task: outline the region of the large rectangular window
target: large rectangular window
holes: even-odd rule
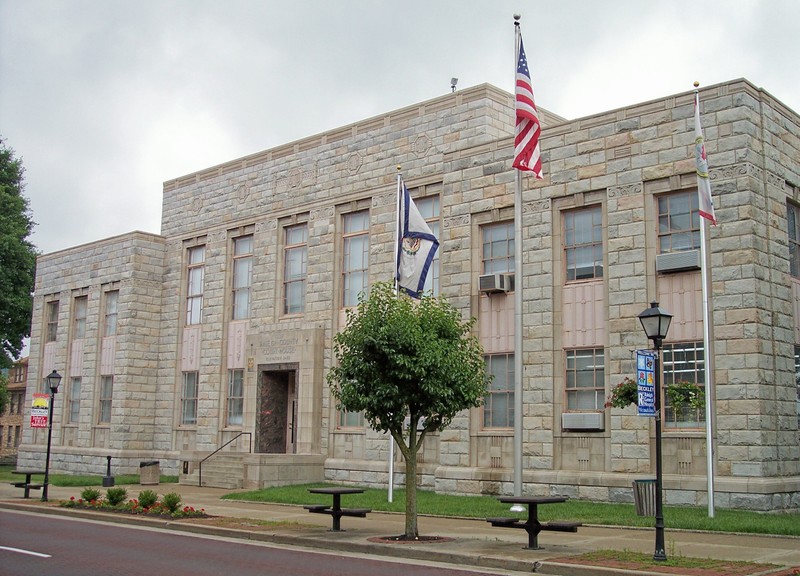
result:
[[[55,342],[57,337],[58,320],[59,310],[59,301],[51,301],[46,303],[46,319],[45,342]]]
[[[101,376],[100,383],[99,400],[98,423],[103,424],[111,423],[112,396],[113,394],[113,376]]]
[[[118,308],[119,290],[112,290],[105,293],[105,306],[104,329],[104,337],[116,336],[117,332]]]
[[[250,315],[250,305],[253,259],[253,236],[244,236],[234,239],[233,274],[233,305],[232,320],[248,319]]]
[[[515,253],[514,230],[513,222],[487,225],[482,228],[482,254],[483,274],[515,272]]]
[[[792,203],[787,203],[787,215],[788,225],[789,247],[790,271],[792,277],[800,278],[800,207]]]
[[[696,384],[702,387],[705,383],[704,362],[704,350],[702,342],[690,342],[686,343],[663,344],[662,354],[663,388],[676,383],[687,382]],[[668,398],[664,393],[662,402],[665,428],[699,428],[704,426],[705,418],[705,411],[687,406],[673,407]]]
[[[229,377],[228,382],[227,407],[227,414],[226,418],[227,426],[242,426],[243,422],[244,379],[244,371],[240,369],[228,370]]]
[[[298,314],[305,312],[305,303],[308,244],[308,229],[306,224],[287,227],[285,231],[284,267],[284,314]]]
[[[700,221],[697,191],[688,191],[665,194],[658,197],[658,250],[660,254],[700,249]]]
[[[357,305],[359,294],[366,291],[368,287],[369,243],[369,212],[365,210],[344,215],[343,224],[343,298],[342,303],[343,307],[352,307]]]
[[[484,428],[512,428],[514,424],[514,393],[515,383],[514,354],[494,354],[485,357],[487,372],[493,377],[488,386],[488,393],[484,400],[483,421]]]
[[[421,215],[425,220],[435,237],[440,239],[440,198],[437,194],[436,196],[429,196],[414,200],[416,206]],[[435,296],[439,294],[439,258],[441,250],[437,250],[435,254],[427,275],[424,287],[424,292],[431,292]],[[431,189],[430,185],[427,189]]]
[[[203,294],[204,286],[205,252],[205,246],[197,246],[188,249],[187,258],[187,285],[186,318],[186,325],[194,325],[202,323]]]
[[[566,268],[566,280],[570,281],[603,278],[603,240],[602,213],[600,205],[592,207],[569,211],[564,213],[564,244]]]
[[[596,349],[566,350],[566,386],[567,410],[602,410],[605,402],[604,351],[601,347]]]
[[[181,407],[181,425],[195,425],[197,421],[198,391],[198,372],[183,372],[182,392],[180,405]]]
[[[78,340],[85,338],[86,330],[86,325],[88,302],[88,296],[81,296],[74,299],[73,324],[73,339]]]
[[[68,413],[68,422],[71,424],[76,424],[79,422],[80,410],[81,382],[81,377],[74,377],[70,379],[70,384],[67,398],[69,415]]]

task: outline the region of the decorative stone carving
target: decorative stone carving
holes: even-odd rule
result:
[[[391,194],[378,195],[372,196],[372,207],[378,207],[382,206],[393,205],[396,203],[397,197],[395,193],[389,193]]]
[[[314,221],[323,219],[328,220],[332,219],[335,215],[335,210],[333,206],[327,206],[327,207],[315,209],[312,209],[309,214],[309,220]]]
[[[348,158],[346,164],[347,169],[350,174],[354,175],[358,173],[363,164],[363,158],[360,153],[354,151]]]
[[[201,197],[197,196],[192,199],[191,206],[191,210],[196,213],[198,213],[202,210],[203,206],[203,200]]]
[[[446,229],[462,226],[466,226],[470,224],[472,215],[468,214],[461,215],[443,219],[443,227]]]
[[[419,158],[425,157],[432,148],[432,139],[425,134],[422,134],[416,138],[412,145],[412,150],[415,155]]]
[[[626,196],[638,195],[642,193],[643,189],[643,185],[640,181],[631,184],[607,187],[607,198],[614,198]]]
[[[541,200],[527,203],[523,203],[522,209],[523,213],[538,213],[544,211],[549,211],[551,206],[551,201],[549,198]]]

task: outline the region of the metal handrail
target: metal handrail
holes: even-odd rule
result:
[[[219,447],[204,458],[199,461],[198,468],[198,486],[201,487],[202,485],[202,463],[210,458],[227,446],[235,441],[239,438],[244,435],[248,435],[249,439],[249,453],[252,453],[252,433],[248,432],[241,432],[233,438],[224,444]]]

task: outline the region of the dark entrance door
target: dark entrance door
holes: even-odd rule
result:
[[[259,390],[259,405],[257,435],[257,453],[294,453],[295,427],[296,402],[295,385],[296,372],[292,370],[268,370],[262,372]]]

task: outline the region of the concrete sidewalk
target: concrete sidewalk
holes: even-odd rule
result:
[[[230,522],[227,528],[182,522],[151,521],[160,527],[332,550],[442,562],[456,565],[531,572],[537,562],[542,563],[537,572],[552,574],[589,576],[595,574],[609,574],[608,569],[568,564],[565,559],[596,550],[612,549],[651,553],[654,549],[654,529],[635,529],[583,526],[576,533],[542,532],[539,536],[540,550],[526,550],[527,534],[522,530],[493,527],[483,520],[420,516],[418,522],[420,535],[444,537],[444,541],[432,543],[397,543],[375,542],[376,537],[388,537],[404,534],[404,514],[371,512],[366,518],[345,517],[341,519],[342,532],[330,532],[331,518],[327,515],[311,513],[299,506],[220,500],[229,490],[174,484],[162,484],[155,486],[127,485],[129,497],[136,497],[141,490],[152,489],[160,494],[175,492],[181,494],[183,505],[205,510],[208,515],[243,520]],[[800,569],[800,538],[670,530],[668,517],[665,535],[667,557],[689,557],[747,561]],[[42,506],[38,492],[29,500],[22,499],[22,490],[4,483],[0,487],[0,507],[52,513],[77,513],[55,506]],[[81,488],[49,487],[50,503],[80,496]],[[246,519],[296,524],[256,527]],[[113,515],[113,521],[141,522],[144,518]],[[342,499],[345,506],[357,506],[357,496]]]

